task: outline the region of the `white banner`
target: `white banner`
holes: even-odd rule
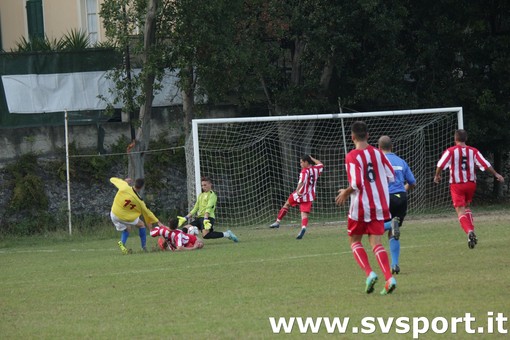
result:
[[[71,111],[98,110],[104,110],[108,103],[97,97],[102,95],[109,103],[113,103],[114,97],[108,89],[116,89],[113,81],[106,78],[107,71],[95,71],[93,72],[46,74],[2,75],[2,79],[8,108],[10,113],[37,113]],[[167,72],[162,81],[162,89],[156,95],[153,102],[154,107],[177,105],[182,104],[180,92],[176,85],[177,78],[175,73]],[[123,104],[118,104],[116,108],[121,108]],[[135,75],[141,70],[134,70]]]

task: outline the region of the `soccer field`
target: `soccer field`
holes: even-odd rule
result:
[[[116,244],[117,238],[98,240],[44,240],[35,245],[0,248],[0,335],[2,339],[114,339],[190,339],[331,338],[360,339],[378,334],[386,338],[419,339],[481,339],[508,338],[499,331],[510,328],[509,321],[497,323],[495,318],[510,316],[510,250],[510,217],[501,212],[475,217],[479,242],[475,250],[468,249],[466,239],[452,211],[451,218],[430,220],[410,220],[405,222],[401,238],[401,272],[397,277],[397,290],[389,296],[379,295],[384,279],[372,253],[368,252],[372,266],[380,278],[374,294],[364,294],[364,274],[354,261],[346,237],[345,224],[311,225],[304,239],[300,241],[294,239],[299,229],[284,223],[280,230],[232,228],[241,241],[237,244],[226,239],[206,240],[204,248],[198,251],[178,253],[156,252],[122,255]],[[318,333],[300,334],[299,323],[309,317],[316,324]],[[334,329],[335,336],[330,335],[325,320],[318,317],[340,321],[346,330]],[[270,317],[295,323],[281,328],[279,335],[273,332]],[[139,236],[131,236],[127,245],[138,250]],[[452,318],[461,318],[454,332]],[[477,320],[467,321],[466,312]],[[150,238],[150,245],[156,245],[155,239]]]

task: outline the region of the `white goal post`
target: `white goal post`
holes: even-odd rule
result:
[[[369,129],[369,143],[375,146],[380,135],[389,135],[393,142],[393,151],[408,163],[417,180],[417,186],[409,195],[409,214],[436,213],[451,210],[447,180],[438,185],[433,183],[436,163],[444,150],[453,144],[453,131],[463,127],[463,114],[462,107],[426,109],[310,115],[207,119],[192,120],[192,133],[186,143],[188,202],[191,207],[201,190],[201,176],[207,176],[213,180],[213,190],[219,195],[216,212],[219,224],[230,227],[252,225],[264,225],[274,221],[279,210],[289,195],[296,188],[300,169],[299,160],[302,155],[310,154],[324,163],[324,171],[317,184],[317,195],[310,218],[310,223],[345,220],[348,206],[337,207],[334,202],[338,189],[348,185],[344,162],[346,153],[354,147],[350,137],[350,125],[357,120],[365,120]],[[299,208],[292,208],[282,224],[299,223]]]

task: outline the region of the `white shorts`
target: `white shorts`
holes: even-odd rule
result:
[[[120,219],[112,212],[110,212],[110,216],[113,223],[118,231],[123,231],[127,229],[129,225],[130,226],[134,226],[138,224],[140,220],[138,217],[136,220],[130,222],[124,221]]]

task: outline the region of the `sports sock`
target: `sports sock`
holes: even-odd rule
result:
[[[129,236],[129,231],[126,229],[122,231],[121,238],[121,242],[125,245]]]
[[[302,228],[306,228],[308,224],[308,217],[304,217],[306,218],[302,218]]]
[[[228,232],[223,232],[223,237],[228,238],[230,236]]]
[[[382,245],[383,244],[377,244],[373,249],[374,254],[381,269],[385,277],[386,281],[390,279],[392,277],[391,270],[389,265],[389,261],[387,253],[385,249]]]
[[[400,242],[399,240],[395,240],[392,236],[392,238],[390,238],[389,242],[391,257],[391,266],[399,265],[400,246]]]
[[[284,207],[282,207],[277,216],[277,221],[280,222],[287,213],[289,210],[288,208]]]
[[[466,208],[465,211],[465,215],[467,215],[472,225],[474,226],[474,222],[472,213],[470,209],[468,208]]]
[[[141,245],[142,249],[146,248],[146,229],[144,226],[143,228],[139,228],[139,234],[141,242]]]
[[[361,242],[355,242],[351,244],[351,248],[355,259],[358,264],[365,272],[367,276],[372,272],[372,271],[371,267],[369,263],[367,254]]]
[[[464,214],[459,217],[459,222],[462,228],[465,232],[466,234],[473,230],[474,228],[474,227],[469,218],[466,214]]]
[[[163,236],[164,238],[168,238],[170,234],[170,232],[169,228],[165,227],[155,227],[150,231],[150,235],[153,237]]]
[[[391,230],[391,221],[386,221],[388,222],[384,222],[384,230],[386,231]]]

